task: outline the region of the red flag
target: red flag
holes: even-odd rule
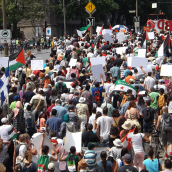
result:
[[[98,45],[100,46],[98,47],[101,47],[100,41]]]
[[[132,33],[130,30],[130,37]]]
[[[95,45],[91,44],[91,48],[94,48],[94,46]]]
[[[18,54],[17,59],[16,57],[16,61],[21,63],[25,65],[26,63],[25,64],[25,59],[24,50],[22,49]]]
[[[149,20],[149,25],[150,29],[156,28],[155,27],[155,23],[151,20]]]
[[[109,29],[112,30],[111,24],[110,26],[109,24]]]
[[[100,29],[99,35],[102,35],[103,27],[102,25],[101,31]]]

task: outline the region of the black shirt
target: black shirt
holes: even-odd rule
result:
[[[112,148],[114,146],[113,141],[116,139],[120,139],[120,137],[118,136],[115,138],[113,138],[109,136],[109,147]]]
[[[18,95],[18,96],[20,95],[16,93],[12,93],[14,94],[9,95],[9,106],[14,100],[14,96]]]
[[[25,101],[23,102],[28,103],[29,103],[31,99],[35,94],[35,93],[31,91],[28,91],[24,92],[24,93],[22,97]]]
[[[138,172],[137,168],[134,167],[130,165],[125,165],[121,167],[116,171],[119,172]]]
[[[111,45],[107,44],[104,45],[104,50],[110,50],[111,49]]]
[[[99,142],[99,139],[96,134],[91,131],[87,131],[83,133],[82,136],[82,143],[84,143],[84,147],[87,147],[87,144],[90,142]]]
[[[84,75],[82,76],[80,76],[78,80],[80,81],[80,86],[82,86],[83,81],[87,80],[86,79],[86,76]]]
[[[147,107],[142,110],[143,116],[143,121],[144,119],[144,115],[145,115],[147,110],[151,111],[150,112],[150,117],[151,121],[150,119],[149,123],[153,123],[154,117],[155,112],[156,113],[155,109],[154,109],[150,107]],[[145,120],[145,122],[146,122],[146,121]]]
[[[123,60],[119,58],[115,60],[115,61],[117,65],[117,67],[120,67],[123,62]]]
[[[108,63],[106,67],[108,72],[109,70],[110,72],[110,69],[114,66],[110,63]]]

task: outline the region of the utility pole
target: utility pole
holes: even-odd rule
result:
[[[7,25],[6,16],[6,7],[5,0],[2,0],[2,4],[3,16],[3,28],[4,30],[7,29]],[[6,43],[4,43],[4,56],[7,57],[8,57],[8,44]]]
[[[140,24],[140,22],[138,16],[138,0],[136,0],[136,17],[137,21],[135,21],[139,23],[139,26]],[[135,32],[137,32],[137,30],[140,31],[139,27],[140,28],[140,27],[141,26],[136,27],[138,26],[135,26]]]
[[[64,36],[66,33],[66,13],[65,0],[63,0],[63,7],[64,19]]]
[[[90,39],[93,33],[93,28],[94,27],[90,26]],[[91,12],[89,16],[91,19],[92,15]],[[89,0],[89,2],[93,2],[90,0]]]

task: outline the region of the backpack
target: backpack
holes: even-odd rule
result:
[[[161,127],[162,125],[162,130],[165,131],[172,131],[172,119],[170,115],[171,114],[163,114],[162,117],[162,123]]]
[[[75,159],[74,155],[69,155],[69,157],[66,163],[67,166],[66,171],[71,172],[76,172],[77,171]]]
[[[161,108],[164,106],[166,106],[166,101],[165,100],[164,93],[163,95],[159,95],[158,102],[158,107]]]
[[[49,156],[47,155],[41,155],[38,160],[37,164],[38,168],[38,172],[46,172],[44,171],[48,169],[49,160]]]
[[[100,96],[99,87],[97,91],[96,88],[94,94],[94,100],[96,104],[98,100],[99,102],[100,100]]]
[[[54,49],[54,42],[52,40],[51,45],[51,49]]]
[[[112,104],[114,108],[117,108],[117,102],[120,96],[119,92],[115,90],[113,90],[111,94]]]
[[[123,95],[123,98],[121,104],[121,108],[127,101],[127,96],[125,95]]]
[[[62,94],[63,92],[63,83],[61,81],[59,84],[58,82],[57,90],[57,94]]]
[[[150,112],[150,108],[146,108],[145,110],[146,110],[143,116],[144,121],[147,123],[147,122],[151,122],[152,120]]]
[[[23,74],[22,72],[19,76],[18,74],[18,80],[20,84],[24,84]]]

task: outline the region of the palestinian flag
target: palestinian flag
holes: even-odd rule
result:
[[[9,131],[8,132],[9,137],[13,139],[17,138],[17,132],[13,126],[12,129]]]
[[[92,43],[91,45],[91,49],[94,49],[94,45]]]
[[[22,48],[20,51],[9,56],[9,71],[11,71],[15,70],[20,67],[25,65],[25,58],[24,51]]]
[[[134,51],[134,56],[138,56],[138,50],[142,48],[139,46],[138,46],[134,48],[133,53]]]
[[[163,57],[163,55],[168,53],[168,48],[170,45],[170,38],[169,33],[166,38],[161,45],[159,49],[155,55],[155,58],[159,57]]]
[[[120,91],[127,92],[128,89],[131,89],[132,90],[132,94],[136,97],[137,89],[126,82],[118,79],[115,84],[115,90]]]
[[[87,26],[80,28],[80,31],[85,31],[86,33],[87,29],[89,32],[91,24],[90,22]]]
[[[146,49],[146,38],[144,42],[143,41],[142,49]]]
[[[150,28],[150,30],[154,30],[155,26],[155,23],[151,20],[149,20],[148,24]]]
[[[103,27],[102,25],[101,31],[100,29],[99,35],[102,35]]]

